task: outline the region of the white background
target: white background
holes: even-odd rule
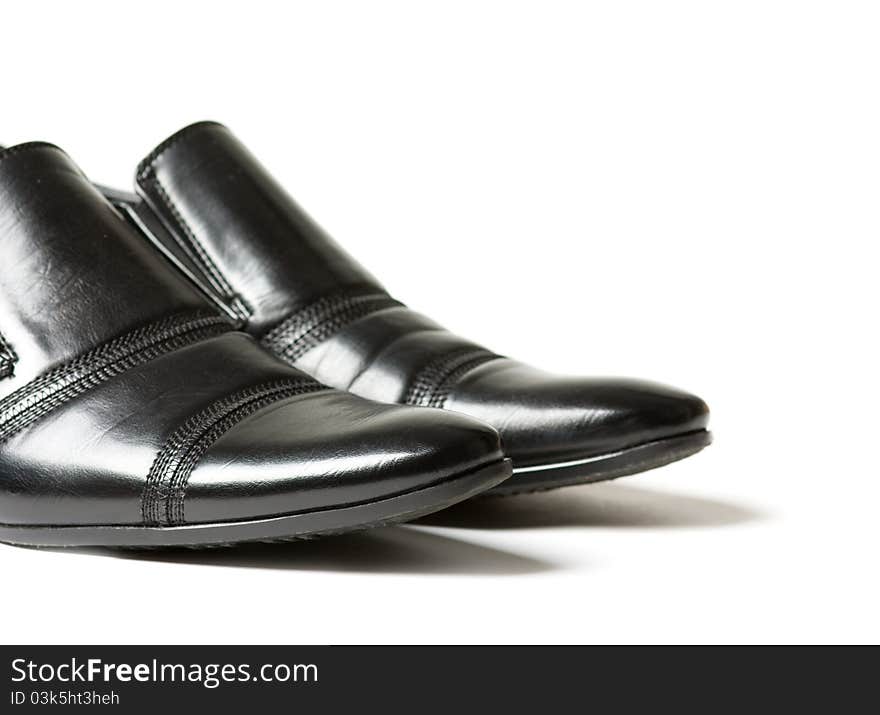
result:
[[[464,505],[421,524],[313,542],[205,552],[130,554],[0,548],[2,642],[192,643],[501,642],[804,642],[880,640],[877,299],[880,175],[880,25],[875,2],[672,2],[250,2],[19,3],[0,12],[0,142],[48,139],[66,148],[94,180],[129,188],[135,163],[169,133],[192,121],[211,118],[228,123],[316,217],[399,298],[497,351],[563,372],[642,376],[672,383],[701,394],[712,406],[716,444],[690,460],[616,483]]]

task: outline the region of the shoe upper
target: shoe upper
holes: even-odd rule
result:
[[[164,526],[263,517],[356,504],[415,490],[503,459],[497,431],[467,416],[375,403],[329,388],[272,355],[251,336],[236,329],[235,320],[164,259],[56,146],[33,142],[0,153],[0,525],[139,525]]]
[[[136,179],[141,209],[133,208],[138,200],[121,201],[161,225],[153,236],[268,349],[323,383],[375,400],[450,409],[474,415],[498,428],[516,467],[588,457],[706,428],[709,410],[699,398],[674,388],[639,380],[566,377],[549,374],[500,355],[455,335],[389,296],[378,281],[349,256],[306,214],[226,127],[210,121],[189,126],[165,141],[140,164]]]

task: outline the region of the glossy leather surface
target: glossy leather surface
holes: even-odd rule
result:
[[[347,255],[284,191],[260,166],[247,150],[218,125],[202,124],[185,131],[161,147],[140,166],[136,183],[154,212],[177,231],[181,251],[230,305],[240,303],[253,331],[260,333],[285,317],[292,306],[326,294],[341,285],[369,285],[380,291],[379,283]],[[300,267],[299,280],[290,282],[289,266]],[[241,253],[243,237],[248,237],[246,253]]]
[[[354,395],[329,389],[271,355],[251,336],[235,330],[233,323],[163,259],[57,147],[36,143],[0,151],[0,348],[7,345],[10,369],[0,375],[0,525],[173,525],[244,519],[365,502],[419,489],[502,458],[498,433],[467,416],[369,402]]]
[[[326,384],[375,400],[443,407],[477,416],[500,430],[506,450],[516,466],[542,465],[605,454],[648,442],[707,428],[708,408],[699,398],[674,388],[639,380],[580,378],[553,375],[494,354],[447,331],[428,318],[390,299],[375,279],[346,254],[302,211],[237,139],[223,125],[207,122],[189,126],[159,146],[138,168],[137,189],[144,202],[140,209],[156,212],[168,230],[153,237],[200,275],[200,281],[244,321],[247,330],[292,364]]]

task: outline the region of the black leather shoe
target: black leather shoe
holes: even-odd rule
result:
[[[673,388],[638,380],[575,378],[552,375],[494,353],[454,335],[394,299],[308,217],[224,126],[214,123],[196,123],[161,144],[138,168],[136,196],[110,191],[110,197],[236,319],[277,355],[324,383],[376,400],[445,409],[471,414],[497,427],[514,465],[514,478],[494,489],[496,493],[513,493],[609,479],[657,467],[693,454],[709,444],[708,409],[701,399]]]
[[[233,321],[160,257],[57,147],[35,142],[0,152],[0,541],[36,545],[197,545],[291,538],[375,525],[430,513],[496,485],[511,474],[496,431],[469,416],[375,403],[326,387],[274,357],[247,334],[235,331]]]

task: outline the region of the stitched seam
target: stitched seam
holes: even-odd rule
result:
[[[243,318],[248,319],[252,316],[252,310],[234,290],[229,282],[218,268],[181,213],[170,195],[161,183],[157,175],[153,174],[148,177],[143,177],[144,182],[152,186],[155,190],[156,194],[167,209],[173,222],[186,239],[187,243],[181,241],[173,229],[172,233],[180,246],[207,272],[207,276],[226,300],[230,302],[230,307]]]
[[[476,356],[470,359],[464,364],[449,373],[437,387],[431,396],[428,406],[438,408],[444,407],[446,401],[453,390],[463,378],[467,374],[477,367],[490,361],[498,358],[498,356],[490,353],[485,354],[487,355]]]
[[[480,365],[501,357],[485,349],[463,348],[446,355],[440,356],[429,363],[417,373],[408,390],[404,402],[409,405],[442,408],[453,389],[466,374]]]
[[[52,149],[64,155],[64,152],[58,147],[51,143],[35,141],[17,145],[0,151],[0,162],[11,157],[23,152],[43,148]]]
[[[402,304],[384,293],[371,293],[355,292],[348,290],[322,297],[299,309],[266,334],[261,340],[262,344],[284,360],[293,363],[310,350],[329,338],[351,323],[379,311],[392,307],[401,307]]]
[[[389,342],[382,345],[375,351],[373,351],[366,355],[363,363],[350,379],[345,389],[351,391],[356,382],[363,376],[373,369],[375,365],[383,359],[383,357],[393,353],[394,348],[401,342],[413,339],[416,336],[423,336],[430,333],[449,332],[440,326],[435,326],[431,327],[420,327],[414,330],[397,335]]]
[[[144,179],[153,171],[160,158],[171,148],[182,139],[188,136],[195,131],[208,127],[225,128],[223,125],[212,121],[202,121],[187,126],[172,135],[156,147],[140,164],[137,171],[138,178]]]
[[[185,523],[185,496],[190,476],[198,463],[211,446],[233,427],[247,417],[276,402],[299,395],[327,389],[315,381],[307,378],[278,380],[246,388],[216,401],[206,408],[192,416],[171,435],[157,455],[149,472],[142,496],[142,520],[147,525],[179,525]]]
[[[217,122],[205,121],[187,126],[164,141],[143,160],[137,169],[137,179],[144,184],[153,187],[157,196],[167,209],[172,220],[187,240],[188,244],[172,229],[171,234],[184,251],[206,271],[208,279],[212,281],[215,287],[229,303],[229,307],[243,319],[249,319],[253,312],[251,308],[236,292],[217,266],[195,234],[170,195],[163,185],[157,173],[157,165],[162,156],[181,140],[198,130],[209,127],[225,128]]]
[[[130,369],[185,346],[231,330],[232,326],[226,317],[202,311],[168,317],[115,338],[34,379],[0,401],[0,444],[70,400]]]

